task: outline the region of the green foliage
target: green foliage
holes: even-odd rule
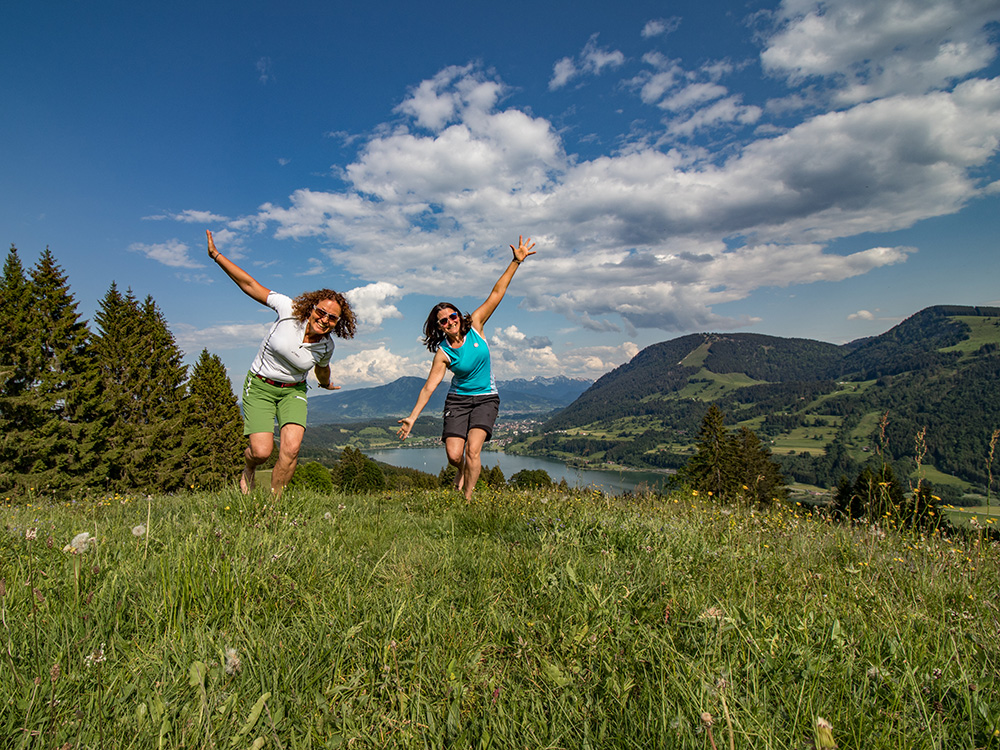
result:
[[[16,250],[12,248],[4,267],[0,327],[4,328],[5,355],[0,369],[3,385],[0,406],[0,451],[3,456],[3,469],[0,473],[0,489],[7,491],[63,491],[81,487],[89,478],[95,427],[91,419],[98,405],[94,371],[88,350],[89,330],[76,311],[76,305],[63,274],[46,248],[26,280]]]
[[[524,469],[513,474],[508,481],[509,487],[517,489],[527,489],[546,488],[552,486],[552,481],[550,476],[544,469]]]
[[[187,397],[184,402],[183,451],[186,458],[185,485],[206,488],[220,487],[229,482],[241,471],[244,461],[244,442],[240,410],[224,365],[220,357],[203,350],[187,384]]]
[[[312,461],[302,464],[300,463],[288,485],[288,489],[303,489],[322,494],[331,494],[334,489],[334,484],[329,470],[318,462]]]
[[[365,493],[380,491],[386,487],[385,475],[377,463],[367,457],[357,449],[346,447],[343,451],[335,469],[332,473],[334,483],[344,492]]]
[[[761,505],[786,497],[787,492],[780,468],[771,458],[770,451],[759,439],[754,432],[744,427],[733,435],[725,428],[725,414],[714,404],[709,407],[696,438],[696,453],[678,473],[678,481],[697,491],[725,500]]]

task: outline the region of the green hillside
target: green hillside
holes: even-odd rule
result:
[[[856,471],[878,450],[906,474],[916,473],[919,457],[921,478],[931,480],[952,498],[975,486],[986,488],[990,436],[1000,423],[1000,308],[939,306],[920,311],[882,335],[841,346],[817,341],[748,334],[694,334],[653,345],[599,380],[577,400],[550,419],[538,433],[507,448],[511,451],[594,463],[649,468],[677,468],[690,456],[691,439],[710,403],[718,404],[732,426],[747,426],[767,440],[790,480],[830,488],[842,475]],[[924,439],[919,451],[915,441],[923,429]]]

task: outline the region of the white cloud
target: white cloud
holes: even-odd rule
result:
[[[404,357],[394,355],[383,344],[376,348],[352,353],[344,357],[335,357],[331,362],[331,381],[336,385],[347,387],[387,383],[404,376],[425,376],[429,366],[428,362],[415,363]]]
[[[521,377],[563,375],[595,379],[612,369],[628,361],[640,350],[635,343],[627,341],[617,346],[599,346],[571,348],[556,353],[548,339],[527,337],[515,325],[496,329],[489,340],[494,373],[498,379],[511,379]]]
[[[179,240],[174,239],[164,243],[147,244],[141,243],[133,243],[128,247],[129,251],[143,254],[148,258],[170,267],[183,268],[201,268],[205,266],[190,257],[190,247]]]
[[[188,354],[196,353],[205,348],[214,351],[230,350],[251,347],[256,349],[270,328],[271,323],[237,324],[222,324],[200,329],[181,323],[171,323],[171,330],[179,347]]]
[[[593,34],[577,58],[564,57],[555,64],[552,77],[549,83],[549,90],[555,90],[564,86],[572,79],[580,75],[599,75],[607,68],[618,68],[625,62],[625,57],[622,52],[599,47],[597,43],[598,34]]]
[[[256,63],[256,68],[258,75],[258,80],[261,84],[265,85],[274,80],[273,69],[273,63],[270,57],[260,57]]]
[[[167,219],[187,223],[222,223],[228,221],[227,217],[207,211],[202,211],[189,209],[178,213],[167,213],[147,216],[142,218],[145,220],[163,220]]]
[[[674,32],[679,28],[681,21],[680,17],[672,17],[670,18],[663,18],[650,20],[644,26],[641,32],[642,38],[650,38]]]
[[[988,24],[1000,21],[1000,5],[994,0],[844,0],[833,2],[818,0],[784,0],[777,12],[778,30],[771,36],[760,57],[765,70],[798,82],[814,77],[829,78],[841,103],[853,103],[896,94],[920,94],[949,84],[985,67],[997,54]]]
[[[848,315],[848,320],[861,320],[870,321],[875,319],[875,315],[871,312],[863,309]]]
[[[638,138],[617,152],[585,160],[569,154],[550,121],[504,104],[506,86],[473,67],[449,68],[412,89],[397,111],[404,120],[374,133],[342,172],[349,188],[338,192],[296,190],[286,205],[265,204],[256,215],[229,222],[228,229],[238,235],[271,226],[277,238],[319,237],[331,262],[358,278],[387,284],[394,297],[416,292],[445,296],[486,293],[503,268],[517,233],[536,239],[538,252],[521,267],[510,289],[528,309],[556,311],[588,329],[604,331],[650,327],[673,331],[731,328],[753,323],[753,318],[729,318],[714,313],[715,305],[742,299],[758,288],[840,280],[905,261],[913,247],[874,247],[847,253],[830,250],[837,239],[910,227],[923,219],[953,213],[984,192],[976,174],[997,155],[1000,130],[1000,80],[972,79],[947,90],[888,97],[834,111],[803,115],[798,124],[764,128],[716,154],[694,145],[654,148]],[[661,136],[754,123],[763,113],[712,81],[706,70],[689,72],[662,56],[646,55],[650,70],[630,82],[651,107],[670,99],[683,111],[663,126]],[[542,367],[546,349],[529,349]]]
[[[388,300],[397,299],[402,296],[402,291],[398,286],[385,282],[378,282],[362,287],[352,289],[344,293],[350,304],[358,320],[371,328],[378,328],[386,319],[403,317],[399,310],[393,305],[389,304]]]

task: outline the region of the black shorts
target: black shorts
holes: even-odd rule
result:
[[[486,441],[491,439],[494,425],[498,415],[500,402],[498,394],[476,395],[462,395],[449,392],[444,405],[442,441],[450,437],[459,437],[466,440],[471,428],[478,428],[486,431]]]

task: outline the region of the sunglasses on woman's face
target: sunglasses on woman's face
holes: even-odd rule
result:
[[[334,324],[339,320],[340,316],[323,310],[317,306],[314,306],[313,311],[317,316],[320,321],[327,320],[332,324]]]
[[[440,327],[444,327],[448,325],[450,321],[458,320],[459,315],[457,312],[453,312],[448,315],[437,319],[437,323]]]

